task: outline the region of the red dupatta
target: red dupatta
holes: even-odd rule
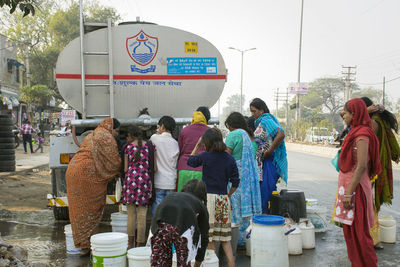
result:
[[[347,135],[343,142],[342,147],[339,158],[339,169],[345,173],[351,171],[355,163],[354,160],[352,150],[354,140],[359,136],[367,136],[369,139],[369,144],[368,151],[370,160],[370,164],[369,173],[371,178],[380,173],[381,173],[382,169],[381,164],[379,158],[379,142],[375,133],[372,128],[372,123],[367,110],[366,104],[360,98],[356,98],[347,102],[347,107],[348,111],[352,113],[353,117],[350,124],[350,131]]]

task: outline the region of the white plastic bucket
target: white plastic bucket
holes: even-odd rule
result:
[[[75,247],[73,239],[73,235],[71,225],[72,224],[68,224],[64,226],[64,230],[66,241],[66,250],[67,254],[75,255],[80,253],[81,251],[81,249]]]
[[[305,249],[314,249],[315,247],[315,229],[312,223],[308,221],[306,222],[301,222],[299,226],[302,232],[302,248]]]
[[[294,225],[295,229],[295,230],[288,235],[288,254],[291,255],[301,255],[302,253],[302,232],[298,225]]]
[[[126,258],[128,243],[128,235],[124,233],[112,232],[102,233],[91,236],[90,240],[91,242],[92,255],[93,267],[126,267]]]
[[[135,248],[129,249],[127,255],[129,263],[129,267],[150,267],[150,263],[151,249],[150,247],[139,247]]]
[[[281,216],[269,215],[259,215],[252,218],[252,230],[250,238],[251,240],[251,267],[289,267],[288,246],[288,240],[284,230],[285,219]]]
[[[219,267],[219,260],[214,251],[212,250],[206,250],[205,256],[203,261],[201,265],[201,267]],[[173,262],[172,267],[177,267],[177,263],[176,254],[175,252],[173,255]],[[192,260],[191,262],[191,266],[194,266],[195,262],[195,260]]]
[[[314,202],[314,205],[310,207],[308,204],[306,209],[307,213],[307,217],[311,222],[314,226],[315,230],[313,231],[318,232],[325,232],[327,229],[328,224],[327,219],[327,208],[323,206],[319,206],[316,201],[317,200],[307,200],[310,204]]]
[[[117,212],[111,214],[111,221],[112,231],[115,232],[127,233],[127,214],[125,213]]]
[[[396,220],[390,215],[382,215],[378,217],[379,225],[379,231],[380,241],[384,243],[395,243],[396,241]]]

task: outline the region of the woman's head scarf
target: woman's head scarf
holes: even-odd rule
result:
[[[353,117],[350,123],[350,131],[344,140],[340,154],[339,161],[339,167],[342,172],[347,172],[351,171],[355,164],[355,161],[353,157],[353,150],[354,142],[358,136],[367,136],[369,139],[369,145],[368,150],[370,162],[369,169],[369,174],[371,178],[375,175],[380,173],[382,169],[379,159],[379,143],[376,135],[372,128],[372,123],[367,110],[366,104],[360,98],[356,98],[347,102],[347,107],[348,111],[352,113]]]
[[[192,122],[191,124],[200,124],[207,125],[207,121],[206,118],[203,113],[199,111],[196,111],[193,113]]]

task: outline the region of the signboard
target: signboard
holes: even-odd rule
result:
[[[61,115],[61,126],[65,126],[65,125],[67,121],[71,121],[76,119],[76,111],[74,110],[62,110]]]
[[[196,74],[217,74],[217,58],[189,58],[183,57],[185,58],[167,58],[167,71],[168,75],[175,75]]]
[[[306,95],[308,92],[308,84],[306,83],[299,83],[295,82],[297,83],[290,83],[288,87],[289,91],[291,94],[295,94]]]

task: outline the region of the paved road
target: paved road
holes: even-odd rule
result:
[[[0,228],[1,236],[12,244],[17,244],[28,248],[30,260],[47,262],[55,266],[88,266],[88,259],[72,257],[66,257],[65,252],[63,226],[66,222],[53,222],[51,211],[44,210],[36,213],[19,213],[10,220],[0,220]],[[289,188],[303,190],[307,198],[315,198],[331,212],[335,196],[337,181],[337,173],[330,163],[330,158],[289,151],[288,155],[289,165]],[[341,229],[329,223],[327,233],[316,234],[316,248],[312,250],[304,250],[301,256],[290,256],[290,266],[301,267],[317,267],[334,266],[343,267],[350,266]],[[400,266],[400,245],[384,244],[384,249],[377,252],[380,267]],[[397,231],[397,240],[400,240],[400,188],[399,184],[400,171],[394,170],[395,180],[395,197],[392,207],[383,207],[381,214],[392,214],[398,222]],[[250,266],[250,259],[239,252],[236,262],[238,267]],[[102,231],[110,231],[110,225],[102,225]]]

